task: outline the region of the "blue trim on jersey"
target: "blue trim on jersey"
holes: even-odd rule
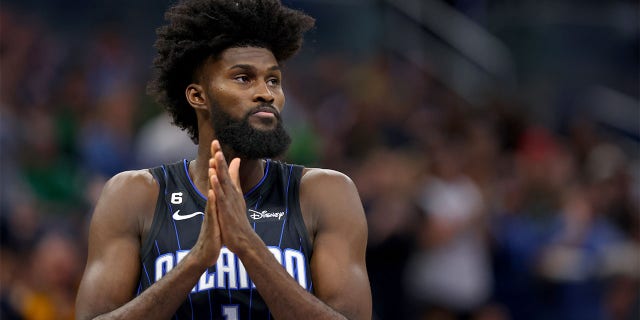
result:
[[[262,185],[268,175],[271,162],[271,160],[270,159],[266,159],[266,165],[265,172],[261,180],[252,188],[246,193],[244,194],[244,198],[246,198],[249,196],[257,189]]]
[[[285,212],[285,217],[283,221],[278,247],[281,247],[282,239],[284,233],[284,229],[288,218],[288,211],[289,207],[288,196],[288,192],[290,184],[290,180],[292,175],[293,167],[291,164],[289,167],[290,168],[288,177],[287,181],[287,185],[285,191],[285,205],[286,203]]]
[[[266,165],[265,172],[263,176],[259,182],[245,194],[244,195],[245,198],[251,195],[256,189],[260,187],[265,180],[269,172],[269,171],[271,160],[269,159],[266,160]],[[207,197],[201,193],[195,185],[191,178],[189,174],[188,167],[188,163],[187,159],[183,159],[183,164],[184,168],[187,178],[190,183],[192,187],[196,192],[203,200],[207,201]],[[163,165],[163,169],[164,171],[164,167]]]
[[[210,304],[216,305],[216,299],[218,296],[219,295],[214,292],[213,293],[213,297],[212,299],[210,298]],[[208,296],[211,297],[211,295],[210,293],[213,291],[210,290],[208,290],[209,293],[210,295]],[[211,311],[212,313],[212,317],[213,315],[213,311]],[[217,279],[212,279],[215,281]],[[213,277],[215,278],[215,276]]]
[[[255,206],[252,208],[255,210],[259,210],[257,209],[261,201],[262,197],[262,196],[261,194],[256,202]],[[254,219],[253,224],[253,229],[255,232],[256,228],[256,223]]]
[[[143,265],[143,268],[146,276],[150,284],[151,283],[152,283],[151,279],[148,273],[147,269],[145,265]]]
[[[168,187],[168,180],[169,182],[168,175],[166,169],[164,165],[161,166],[161,167],[165,176],[165,201],[170,211],[170,213],[174,213],[171,203],[166,201],[167,197]],[[176,224],[174,219],[171,219],[172,222],[174,227],[178,249],[182,250],[179,236]]]
[[[312,277],[309,277],[308,282],[309,280],[307,291],[311,293],[312,291],[313,284],[313,280]],[[299,250],[300,252],[304,252],[303,248],[303,244],[302,239],[303,238],[299,237],[300,246]],[[310,264],[308,264],[308,268],[311,268]],[[310,271],[309,272],[310,274]]]
[[[252,281],[249,281],[249,288],[250,292],[249,303],[249,310],[252,310],[253,290],[253,286],[254,288]],[[260,203],[262,199],[262,195],[260,195],[253,209],[256,210],[257,210]],[[253,229],[255,233],[256,227],[256,223],[254,220],[253,225]],[[249,320],[251,320],[252,316],[252,314],[253,313],[249,312]],[[267,168],[267,173],[268,171],[268,166]],[[265,176],[266,178],[266,173]]]
[[[191,294],[188,294],[188,298],[191,310],[191,319],[193,320],[194,318],[194,312],[193,303],[191,298]]]
[[[249,284],[250,290],[249,308],[249,310],[252,310],[252,306],[253,290],[253,286],[251,282],[251,280]],[[249,312],[249,320],[251,320],[252,316],[252,312]]]
[[[209,290],[207,291],[208,297],[209,306],[210,314],[210,319],[213,319],[213,312],[211,300],[211,290]]]
[[[189,174],[187,163],[188,165],[188,163],[187,159],[183,159],[183,163],[186,176],[192,187],[200,197],[206,201],[207,199],[207,197],[202,194],[196,187]]]

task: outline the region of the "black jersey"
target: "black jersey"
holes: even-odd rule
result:
[[[257,185],[246,193],[247,217],[256,232],[290,275],[306,290],[312,291],[309,263],[311,255],[311,246],[299,205],[299,187],[303,167],[267,160],[263,178]],[[188,173],[188,161],[183,161],[150,169],[160,188],[155,213],[149,234],[141,249],[141,271],[138,295],[177,265],[193,246],[197,240],[203,219],[206,197],[196,189]],[[270,319],[271,315],[264,301],[252,283],[240,259],[224,246],[215,265],[207,269],[176,313],[173,319]]]

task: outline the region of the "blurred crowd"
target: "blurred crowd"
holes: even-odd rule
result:
[[[481,106],[470,104],[429,74],[396,57],[379,51],[363,59],[338,52],[292,62],[285,69],[286,106],[283,118],[294,140],[285,161],[335,169],[350,175],[358,187],[367,216],[369,231],[367,262],[372,289],[375,319],[570,319],[635,319],[640,313],[640,179],[638,151],[622,147],[614,135],[604,131],[596,120],[575,114],[559,129],[537,122],[518,98],[493,95]],[[81,48],[67,46],[42,20],[5,9],[0,11],[0,186],[0,319],[73,319],[75,292],[84,267],[88,226],[92,209],[105,181],[119,171],[142,168],[194,156],[195,149],[186,134],[171,126],[168,116],[144,94],[149,62],[132,53],[132,45],[120,34],[100,30]]]

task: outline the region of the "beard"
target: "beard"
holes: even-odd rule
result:
[[[270,105],[259,105],[251,110],[241,119],[235,119],[229,114],[222,110],[217,102],[214,101],[212,106],[211,119],[215,135],[222,145],[232,149],[238,157],[246,159],[273,158],[281,156],[288,148],[291,142],[291,138],[284,128],[279,113],[275,113],[276,119],[276,128],[269,130],[262,130],[254,128],[249,122],[249,118],[256,109],[266,106],[272,108]]]

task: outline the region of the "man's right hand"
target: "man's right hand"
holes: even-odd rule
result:
[[[221,247],[221,236],[217,213],[216,202],[216,195],[211,187],[216,174],[215,162],[213,158],[210,158],[209,163],[208,175],[209,177],[209,185],[207,193],[207,202],[205,208],[205,212],[203,221],[198,239],[191,251],[192,254],[196,255],[197,259],[205,264],[205,268],[212,266],[216,263]],[[213,152],[213,142],[211,147],[212,155],[216,153]]]

